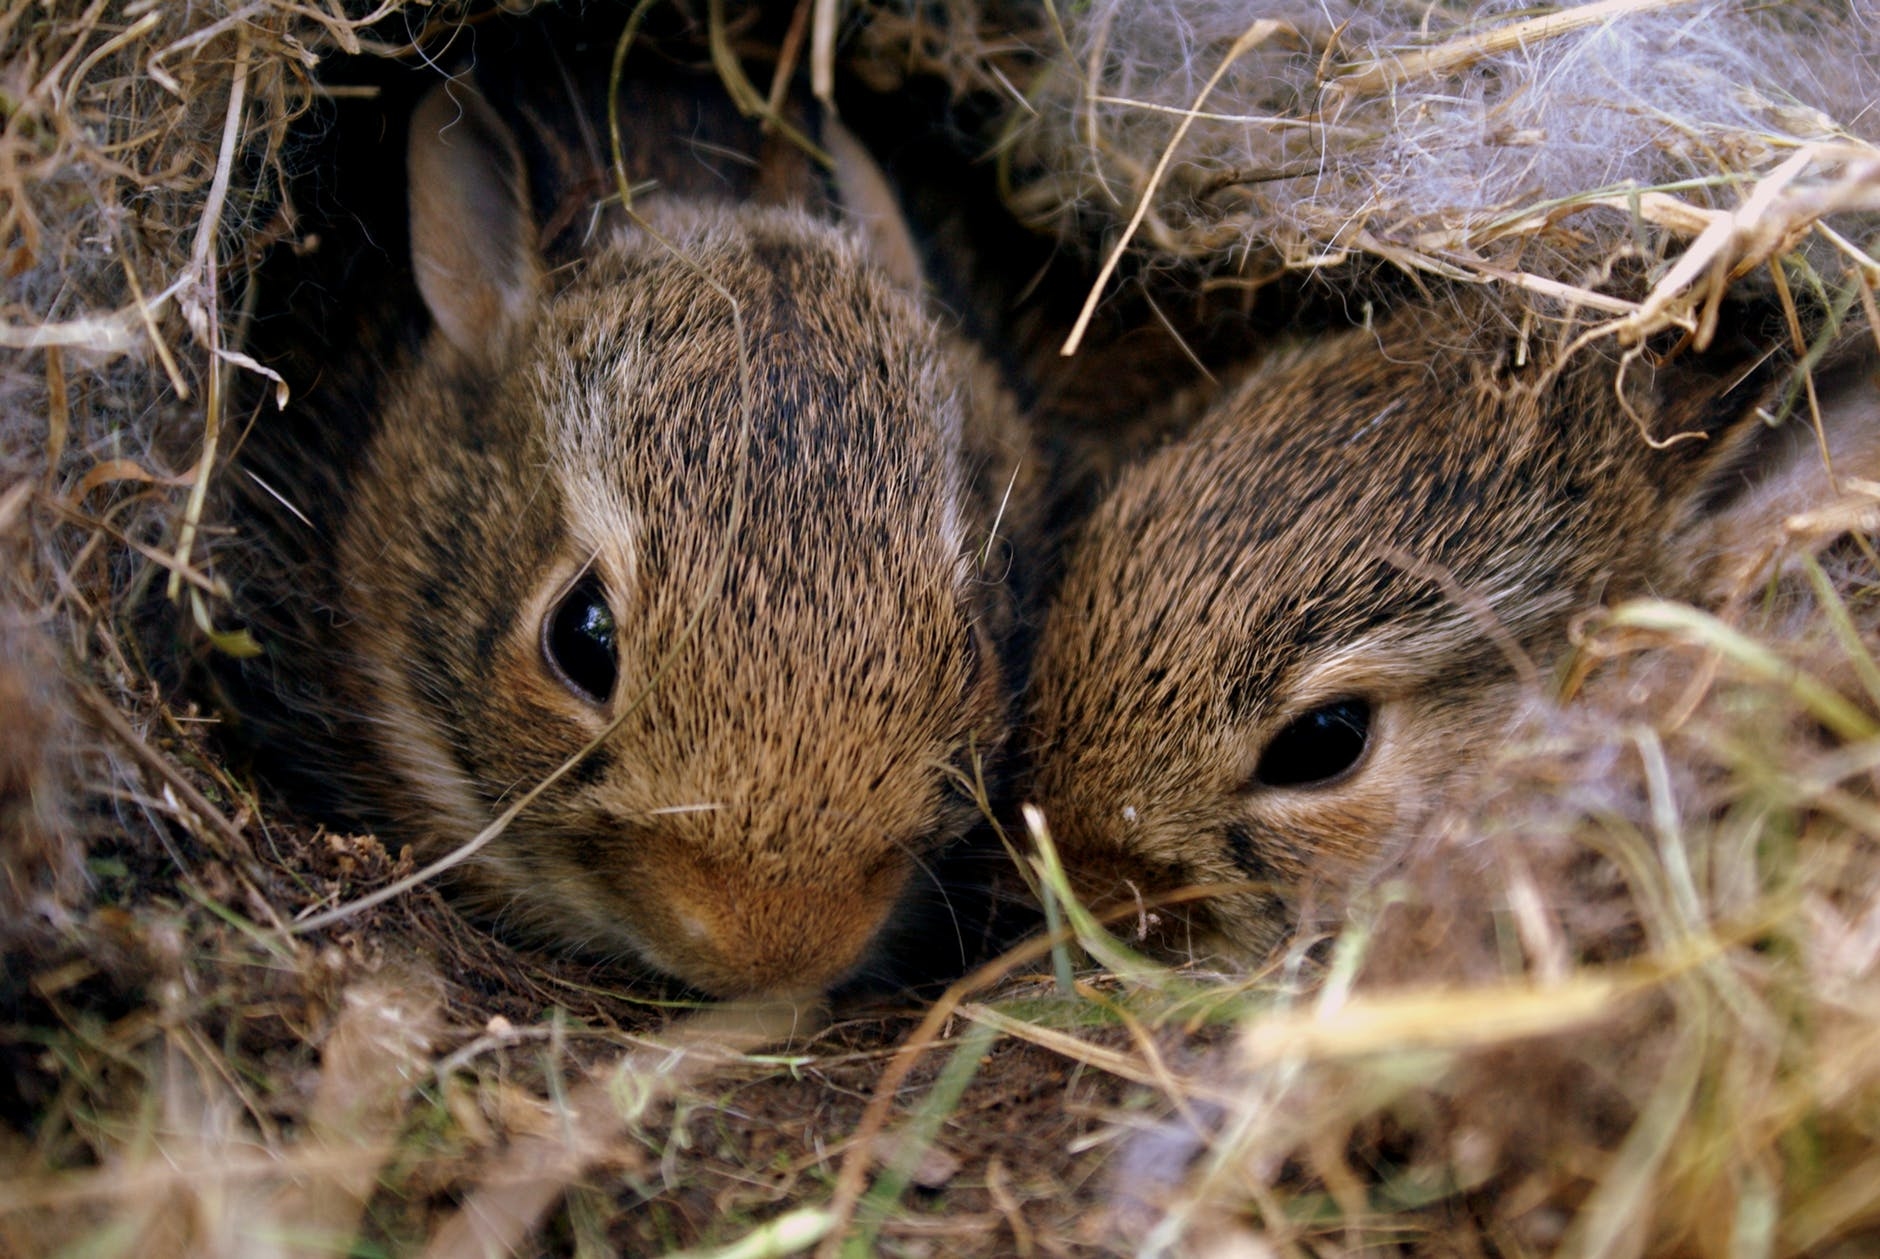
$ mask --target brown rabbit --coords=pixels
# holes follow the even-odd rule
[[[827,988],[868,968],[932,858],[969,827],[974,759],[996,755],[1009,725],[1005,641],[1016,620],[1007,538],[1023,531],[1033,471],[1021,422],[988,368],[921,308],[913,251],[867,158],[832,126],[839,185],[867,232],[804,208],[706,194],[715,173],[696,164],[635,199],[646,223],[602,226],[570,266],[545,267],[516,136],[473,90],[438,87],[418,107],[409,134],[411,262],[433,330],[383,373],[366,436],[325,516],[307,596],[289,575],[248,590],[279,601],[272,652],[247,670],[284,693],[285,715],[257,737],[291,740],[348,815],[432,860],[464,843],[593,740],[606,737],[454,876],[468,906],[526,932],[671,975],[714,995]],[[689,100],[630,136],[629,152],[654,150],[661,134],[699,139]],[[296,478],[277,455],[261,474]],[[721,145],[697,149],[728,169]]]
[[[1524,682],[1565,646],[1569,618],[1592,604],[1644,593],[1697,596],[1722,578],[1713,541],[1780,518],[1831,489],[1805,420],[1773,432],[1754,418],[1785,377],[1753,352],[1629,369],[1621,405],[1613,363],[1588,350],[1558,366],[1514,366],[1513,340],[1498,363],[1467,313],[1431,307],[1279,357],[1218,404],[1189,434],[1122,474],[1085,526],[1041,638],[1030,704],[1036,797],[1075,881],[1101,903],[1198,884],[1242,884],[1242,890],[1174,915],[1164,945],[1259,953],[1280,940],[1297,894],[1371,870],[1492,752]],[[1880,467],[1880,398],[1869,371],[1824,383],[1838,471]]]

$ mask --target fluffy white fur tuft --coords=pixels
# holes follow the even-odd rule
[[[1810,141],[1844,142],[1855,156],[1880,142],[1880,15],[1861,1],[1630,0],[1525,7],[1510,0],[1364,3],[1341,0],[1096,0],[1065,18],[1065,42],[1051,52],[1016,137],[1020,209],[1071,234],[1126,223],[1153,181],[1147,214],[1135,240],[1141,247],[1203,260],[1214,268],[1267,252],[1294,266],[1346,250],[1426,266],[1451,260],[1517,268],[1578,284],[1623,246],[1652,244],[1638,217],[1621,205],[1559,207],[1601,191],[1662,188],[1697,208],[1736,208],[1750,184]],[[1275,23],[1264,38],[1229,63],[1230,48],[1261,21]],[[1551,210],[1550,220],[1512,229],[1512,213]],[[1174,143],[1160,180],[1151,175]],[[1176,135],[1198,100],[1201,113]]]

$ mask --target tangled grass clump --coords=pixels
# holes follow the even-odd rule
[[[1369,291],[1385,271],[1492,286],[1517,308],[1584,310],[1615,321],[1630,339],[1684,324],[1718,291],[1701,276],[1740,278],[1778,256],[1829,278],[1872,267],[1859,242],[1880,212],[1880,122],[1865,104],[1880,97],[1880,27],[1856,8],[1833,2],[1771,6],[1735,0],[1616,0],[1525,9],[1479,0],[1385,5],[1158,1],[1047,9],[1046,44],[1008,115],[1004,154],[1015,212],[1076,242],[1102,238],[1105,250],[1186,265],[1212,286],[1260,288],[1287,272],[1307,271],[1347,294]]]

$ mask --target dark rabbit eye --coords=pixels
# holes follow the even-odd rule
[[[544,625],[543,653],[560,678],[584,698],[595,703],[605,703],[613,692],[618,672],[618,663],[615,622],[600,579],[590,571],[578,580],[551,611]]]
[[[1311,709],[1290,722],[1271,739],[1261,755],[1253,777],[1256,785],[1271,787],[1301,787],[1326,783],[1341,777],[1358,762],[1367,748],[1372,708],[1366,700],[1345,697]]]

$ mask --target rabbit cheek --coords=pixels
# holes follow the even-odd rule
[[[1065,867],[1073,892],[1093,912],[1103,914],[1115,907],[1131,904],[1144,905],[1197,882],[1181,867],[1143,861],[1141,855],[1124,848],[1073,844],[1066,846]]]
[[[1368,781],[1329,789],[1281,792],[1259,802],[1253,819],[1227,827],[1224,850],[1230,867],[1242,878],[1271,880],[1281,888],[1297,891],[1321,882],[1336,882],[1360,870],[1378,854],[1401,818],[1395,784]]]
[[[1295,916],[1290,905],[1319,864],[1309,835],[1276,830],[1242,802],[1229,800],[1227,809],[1200,810],[1184,807],[1159,819],[1129,807],[1103,810],[1107,825],[1092,825],[1081,811],[1060,806],[1052,827],[1073,892],[1082,903],[1146,948],[1169,957],[1188,957],[1224,949],[1244,956],[1263,953],[1278,943]]]
[[[492,604],[454,691],[467,711],[452,727],[460,761],[478,784],[492,817],[514,784],[540,782],[558,772],[606,727],[618,662],[612,608],[594,566],[583,569],[565,561],[540,565],[552,574],[521,606]],[[610,761],[605,747],[566,769],[565,787],[552,788],[542,797],[545,805],[567,790],[591,787],[606,775]],[[541,811],[532,807],[524,819]]]

